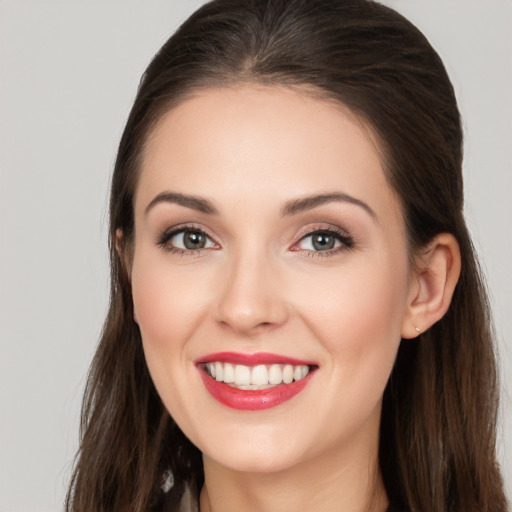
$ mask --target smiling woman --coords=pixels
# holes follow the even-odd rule
[[[350,487],[364,491],[369,482],[357,478],[376,460],[381,398],[398,350],[401,335],[410,333],[413,320],[425,328],[433,321],[408,310],[411,299],[419,294],[417,279],[412,279],[401,211],[382,169],[380,159],[365,129],[330,103],[287,88],[247,86],[204,90],[171,110],[155,128],[145,150],[134,201],[135,233],[131,270],[134,317],[140,329],[147,364],[157,391],[171,416],[203,454],[205,472],[215,463],[238,472],[291,472],[295,485],[305,485],[312,473],[322,480],[350,464]],[[160,202],[147,212],[147,205],[173,187],[180,194],[196,193],[213,206],[199,209],[193,203]],[[442,245],[453,261],[454,277],[447,288],[453,289],[458,271],[457,243]],[[328,510],[341,500],[338,492],[333,492]],[[258,414],[233,411],[266,411]],[[340,461],[327,465],[327,459]]]
[[[396,12],[368,0],[215,0],[198,10],[161,49],[145,72],[121,141],[112,184],[110,218],[112,281],[110,310],[90,376],[84,408],[83,439],[67,502],[67,511],[181,510],[220,511],[446,511],[507,510],[495,456],[496,376],[486,299],[462,213],[461,128],[454,93],[440,59],[419,31]]]

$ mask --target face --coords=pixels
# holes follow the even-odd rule
[[[338,105],[283,88],[247,86],[233,89],[206,90],[180,104],[161,118],[146,146],[135,198],[135,235],[132,274],[134,309],[150,373],[163,402],[179,426],[208,459],[231,469],[247,471],[280,471],[317,458],[370,450],[378,436],[382,395],[395,358],[411,293],[411,277],[401,209],[385,178],[379,155],[370,133],[355,116]]]

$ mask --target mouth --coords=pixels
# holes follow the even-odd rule
[[[211,378],[235,388],[245,390],[255,390],[268,389],[283,384],[290,384],[304,379],[309,373],[311,369],[309,365],[302,365],[280,364],[249,366],[238,364],[225,363],[218,361],[206,363],[204,366],[205,371]]]
[[[286,402],[301,392],[309,382],[312,375],[318,366],[307,362],[266,353],[252,354],[218,353],[206,357],[196,363],[207,391],[218,401],[228,407],[240,410],[259,410],[274,407]]]

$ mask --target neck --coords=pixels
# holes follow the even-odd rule
[[[378,441],[370,444],[366,443],[366,450],[362,453],[359,446],[352,445],[345,450],[322,455],[281,471],[271,472],[239,472],[221,465],[204,455],[205,484],[200,495],[200,512],[238,512],[242,509],[246,512],[312,512],[337,510],[347,512],[384,512],[389,504],[378,465]]]

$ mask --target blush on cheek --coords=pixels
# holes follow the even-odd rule
[[[134,272],[132,280],[132,293],[134,305],[134,317],[139,326],[143,340],[147,342],[150,340],[154,344],[166,339],[169,328],[170,320],[170,315],[174,310],[173,305],[169,303],[165,289],[150,273],[144,272]]]
[[[331,342],[330,350],[339,354],[345,361],[364,360],[374,352],[376,364],[380,356],[386,363],[394,359],[400,338],[402,302],[403,292],[400,288],[401,284],[367,271],[365,276],[356,276],[358,282],[352,282],[353,276],[338,283],[331,283],[329,292],[323,301],[311,301],[309,308],[309,318],[314,318],[318,337],[326,343]]]
[[[194,279],[186,272],[175,271],[171,272],[166,267],[140,261],[140,269],[135,269],[132,285],[134,308],[143,339],[147,344],[175,349],[191,337],[198,320],[202,317],[207,299],[204,291],[195,286]]]

